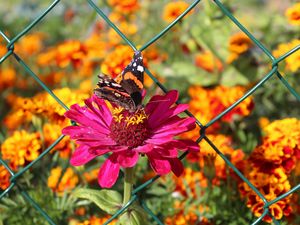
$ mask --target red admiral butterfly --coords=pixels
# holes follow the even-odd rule
[[[118,105],[122,107],[131,112],[135,112],[137,110],[141,107],[142,100],[142,96],[144,73],[143,59],[140,51],[135,51],[133,58],[129,65],[127,65],[120,75],[113,79],[106,75],[102,74],[98,75],[99,79],[98,84],[99,88],[95,89],[95,94],[99,97],[109,101]]]

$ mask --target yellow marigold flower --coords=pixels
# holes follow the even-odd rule
[[[0,90],[2,90],[9,87],[13,87],[15,85],[16,79],[16,73],[14,69],[10,68],[2,68],[4,69],[0,69]],[[1,53],[0,55],[1,57]]]
[[[299,3],[295,4],[295,5],[291,7],[286,10],[285,14],[290,24],[294,25],[298,25],[299,27],[300,23],[300,3]]]
[[[129,64],[132,58],[133,51],[132,50],[129,46],[120,45],[116,47],[114,51],[108,54],[105,58],[101,66],[101,69],[102,73],[112,76],[114,78],[121,73],[124,68]]]
[[[277,120],[263,127],[263,130],[265,135],[261,145],[257,146],[253,152],[252,152],[248,161],[245,165],[252,168],[247,168],[246,175],[251,183],[263,194],[268,201],[270,201],[290,190],[291,186],[288,177],[292,170],[293,170],[299,166],[300,152],[299,144],[300,142],[300,120],[293,118],[285,118],[287,119]],[[255,216],[261,216],[263,209],[263,203],[256,195],[247,184],[244,183],[240,185],[241,194],[248,198],[247,206],[251,208]],[[291,212],[291,205],[290,200],[292,195],[289,196],[271,206],[270,208],[270,212],[276,219],[280,219],[284,216],[288,216]],[[271,222],[271,217],[265,216],[263,220],[267,222]]]
[[[287,146],[293,148],[297,148],[300,143],[300,120],[299,120],[295,118],[285,118],[287,119],[278,120],[274,121],[264,128],[264,133],[265,131],[266,136],[268,136],[268,141],[273,142],[277,141],[278,143],[279,141],[281,146]]]
[[[28,34],[24,36],[16,43],[15,47],[17,52],[23,55],[29,56],[37,53],[40,52],[43,46],[43,40],[45,36],[44,34],[40,33],[34,33],[32,34]]]
[[[100,218],[96,217],[97,216],[93,216],[90,218],[89,219],[75,225],[103,225],[110,217],[108,216]],[[114,225],[116,224],[116,220],[113,220],[110,224]]]
[[[133,13],[139,9],[140,5],[138,1],[139,0],[121,0],[123,1],[115,0],[108,0],[108,4],[115,10],[121,13],[128,14]]]
[[[263,129],[265,134],[263,141],[263,143],[254,150],[251,156],[252,162],[256,165],[265,167],[271,170],[281,165],[285,170],[286,173],[290,173],[297,165],[300,158],[300,120],[293,118],[287,118],[282,120],[277,120],[271,123]]]
[[[293,72],[295,72],[299,70],[300,66],[300,51],[297,51],[285,59],[285,64],[286,70]],[[300,39],[295,39],[288,43],[279,44],[277,48],[273,52],[273,54],[275,57],[279,57],[286,53],[297,46],[300,45]]]
[[[97,59],[101,59],[105,58],[106,53],[108,49],[107,44],[107,43],[103,41],[103,39],[102,35],[96,33],[92,33],[84,42],[84,45],[86,49],[87,53],[87,58],[94,60]]]
[[[1,147],[1,151],[2,157],[5,160],[9,160],[13,168],[17,168],[19,166],[23,166],[27,163],[32,161],[38,157],[40,153],[42,145],[41,144],[40,135],[37,133],[28,133],[28,132],[24,130],[19,130],[21,131],[16,131],[8,138],[4,141]]]
[[[9,181],[11,175],[10,174],[6,168],[2,165],[0,165],[0,191],[1,189],[4,190],[9,187],[10,183],[10,179]]]
[[[189,4],[183,1],[177,1],[175,2],[171,2],[167,4],[166,5],[163,10],[163,20],[167,22],[168,23],[172,22],[186,10],[189,6]]]
[[[196,66],[205,70],[208,72],[212,73],[213,72],[222,72],[223,68],[223,66],[220,60],[215,57],[211,52],[207,51],[205,51],[205,52],[197,54],[195,57],[195,62]]]
[[[79,181],[79,180],[78,176],[74,172],[72,168],[67,168],[62,177],[59,184],[58,183],[63,171],[61,167],[56,167],[51,170],[50,175],[48,178],[48,187],[50,188],[59,195],[63,195],[65,191],[66,192],[70,192],[70,191],[75,188]]]
[[[93,82],[89,79],[82,81],[79,86],[79,90],[83,92],[83,93],[87,93],[91,92],[91,89],[92,91],[94,87],[92,86],[95,85],[91,83]]]
[[[251,40],[247,35],[242,32],[240,32],[231,36],[229,40],[229,47],[228,47],[230,54],[227,60],[228,63],[230,63],[238,58],[238,56],[245,52],[249,50],[252,46],[253,45]]]
[[[64,114],[65,110],[60,104],[47,93],[43,92],[38,94],[31,98],[26,98],[11,96],[9,102],[11,102],[12,108],[12,112],[6,117],[4,121],[7,126],[12,129],[18,126],[23,123],[31,120],[33,115],[45,118],[52,122],[64,122],[65,120]],[[54,89],[53,91],[58,98],[59,98],[68,106],[77,103],[83,103],[83,100],[88,98],[89,94],[79,90],[72,90],[68,88]]]
[[[61,136],[61,131],[66,125],[66,123],[57,124],[53,124],[47,123],[43,125],[43,134],[45,145],[45,147],[48,147]],[[55,151],[59,151],[59,154],[61,158],[65,158],[68,159],[71,153],[72,148],[71,145],[69,137],[65,137],[53,148],[52,152]]]
[[[89,94],[82,92],[83,91],[72,90],[68,88],[64,88],[60,89],[57,89],[52,91],[58,96],[56,97],[60,98],[68,107],[76,103],[83,103],[83,101],[89,97]],[[47,93],[43,93],[43,98],[39,100],[45,101],[48,102],[43,104],[43,108],[48,111],[50,117],[55,118],[56,116],[66,118],[64,117],[65,109],[59,105],[53,97],[52,97]],[[51,107],[49,108],[47,110],[47,107]],[[37,95],[35,98],[38,97]]]
[[[64,68],[71,64],[76,68],[80,66],[82,62],[82,60],[86,57],[87,53],[86,47],[79,41],[77,40],[69,40],[57,46],[57,50],[56,61],[58,66]]]
[[[280,166],[271,173],[261,171],[260,168],[253,167],[247,177],[252,184],[263,194],[267,201],[270,201],[283,194],[290,190],[291,186],[285,173],[285,170]],[[247,197],[247,207],[251,208],[251,209],[255,216],[259,217],[263,212],[263,201],[257,197],[256,193],[245,183],[241,183],[240,188],[242,195]],[[290,200],[292,196],[290,195],[282,200],[272,205],[272,209],[270,206],[270,211],[273,216],[277,219],[282,219],[283,215],[288,216],[291,212]],[[271,217],[266,216],[262,219],[267,222],[271,222]]]
[[[49,118],[55,121],[58,120],[65,120],[64,113],[65,113],[65,109],[58,104],[54,98],[47,93],[41,93],[34,96],[32,100],[35,107],[32,109],[32,113],[36,114],[40,114]],[[80,91],[75,91],[68,88],[63,88],[61,89],[57,89],[53,90],[57,97],[61,99],[67,106],[80,102],[84,102],[82,101],[90,96]]]

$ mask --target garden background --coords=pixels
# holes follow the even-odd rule
[[[300,42],[299,38],[300,24],[300,4],[295,1],[169,1],[113,1],[23,1],[16,0],[0,2],[0,56],[1,126],[0,135],[1,151],[0,180],[1,197],[0,206],[0,224],[51,224],[103,224],[110,216],[89,201],[77,198],[74,194],[81,187],[100,189],[97,180],[98,169],[104,159],[100,158],[82,167],[69,166],[69,158],[76,145],[69,138],[61,136],[61,130],[71,122],[63,116],[68,106],[77,103],[81,104],[92,94],[97,82],[97,75],[101,72],[116,77],[131,60],[133,52],[129,40],[143,50],[144,62],[152,76],[145,75],[146,99],[165,90],[177,89],[180,94],[180,102],[189,104],[189,110],[198,120],[202,129],[198,128],[182,137],[200,141],[200,154],[190,154],[184,159],[185,173],[178,178],[171,174],[158,179],[141,191],[139,197],[159,220],[166,224],[250,224],[255,221],[261,224],[275,223],[286,224],[300,224],[300,209],[298,196],[300,168],[300,145],[299,96]],[[140,185],[154,176],[145,160],[141,160],[137,167],[136,186]],[[152,44],[152,38],[184,12],[190,5],[196,6],[167,32]],[[229,167],[224,157],[245,176],[270,204],[264,209],[264,200]],[[127,36],[127,43],[101,16],[101,12]],[[119,182],[112,189],[121,191],[123,185]],[[150,224],[158,223],[149,217]],[[234,16],[239,22],[227,17]]]

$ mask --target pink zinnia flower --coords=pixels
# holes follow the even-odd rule
[[[126,168],[135,166],[141,154],[148,157],[151,167],[157,174],[162,175],[169,173],[171,171],[178,176],[183,172],[183,166],[181,162],[178,158],[178,149],[183,150],[198,151],[199,147],[197,143],[189,140],[182,140],[174,139],[175,136],[195,128],[195,119],[190,117],[182,118],[177,115],[188,108],[188,104],[181,104],[173,106],[178,98],[178,91],[170,91],[164,96],[159,95],[152,97],[148,104],[136,112],[132,113],[119,107],[113,107],[111,112],[104,100],[94,95],[85,101],[86,106],[80,107],[78,104],[72,105],[70,110],[65,113],[66,117],[78,123],[78,126],[69,126],[63,129],[63,134],[69,135],[79,146],[74,152],[71,158],[70,163],[74,166],[80,166],[99,156],[103,155],[107,153],[111,153],[99,170],[98,180],[101,187],[111,188],[118,178],[120,167]]]

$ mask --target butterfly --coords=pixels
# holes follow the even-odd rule
[[[122,107],[130,112],[135,112],[141,107],[142,103],[142,97],[144,74],[143,58],[140,51],[136,51],[133,56],[132,60],[118,76],[114,79],[104,74],[98,75],[99,81],[97,84],[99,88],[95,88],[94,92],[98,97],[102,98]]]

